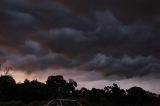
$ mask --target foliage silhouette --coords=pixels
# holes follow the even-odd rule
[[[16,83],[13,77],[8,75],[2,75],[4,76],[0,76],[0,100],[1,102],[10,101],[21,101],[27,104],[32,102],[35,101],[47,101],[52,99],[65,98],[77,99],[81,101],[85,106],[104,106],[111,105],[122,106],[129,105],[127,106],[133,105],[137,106],[139,105],[144,106],[148,104],[147,106],[158,106],[159,103],[160,105],[160,96],[158,95],[145,90],[139,87],[133,87],[129,89],[125,90],[120,88],[117,84],[113,84],[112,86],[107,86],[103,88],[105,89],[98,89],[94,88],[90,90],[84,87],[79,90],[76,89],[77,85],[78,86],[77,82],[72,79],[66,80],[61,75],[53,76],[49,76],[46,82],[47,83],[38,82],[40,81],[34,80],[30,81],[27,79],[22,83]]]
[[[11,100],[14,95],[15,87],[16,87],[16,83],[12,76],[6,75],[4,76],[0,76],[0,100],[4,100],[5,101]]]

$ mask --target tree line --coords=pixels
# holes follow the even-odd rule
[[[26,79],[23,83],[16,83],[15,79],[12,76],[8,75],[1,75],[0,78],[0,101],[4,102],[13,101],[22,101],[27,104],[28,103],[30,103],[34,101],[48,101],[54,99],[67,98],[76,99],[82,102],[82,104],[86,105],[87,106],[105,106],[109,104],[111,105],[112,104],[122,106],[133,104],[136,106],[137,105],[145,106],[145,104],[148,104],[148,106],[157,106],[157,104],[160,104],[160,95],[152,93],[153,92],[146,91],[142,88],[138,87],[133,87],[129,89],[125,90],[120,88],[117,84],[113,84],[112,86],[107,86],[103,88],[105,89],[98,89],[94,88],[90,90],[86,88],[76,89],[77,85],[78,86],[77,82],[71,79],[67,80],[64,79],[63,76],[59,75],[53,76],[53,75],[48,77],[46,81],[46,83],[38,82],[40,81],[34,80],[30,81]]]

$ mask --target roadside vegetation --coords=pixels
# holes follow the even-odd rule
[[[146,91],[142,88],[138,87],[133,87],[129,89],[125,90],[120,88],[117,84],[113,84],[112,86],[107,86],[103,89],[98,89],[94,88],[90,90],[86,88],[82,88],[79,90],[76,89],[77,85],[78,86],[77,82],[71,79],[67,80],[64,79],[63,76],[59,75],[55,76],[49,76],[45,83],[40,82],[36,80],[34,80],[30,81],[26,79],[23,83],[16,83],[16,82],[12,76],[8,75],[1,75],[0,78],[0,106],[42,106],[48,102],[49,100],[56,99],[60,99],[64,98],[71,99],[75,99],[79,101],[85,106],[159,106],[160,104],[160,95],[152,93],[148,91]]]

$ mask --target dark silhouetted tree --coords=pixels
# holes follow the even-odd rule
[[[10,101],[14,100],[18,101],[22,101],[26,103],[29,103],[33,101],[41,101],[54,99],[63,98],[69,98],[78,99],[84,101],[84,104],[86,104],[89,106],[105,106],[109,105],[110,106],[114,105],[121,106],[134,106],[144,106],[147,104],[151,104],[146,106],[159,106],[156,104],[160,104],[160,96],[157,95],[144,90],[142,88],[138,87],[133,87],[127,90],[122,89],[116,84],[111,85],[113,86],[107,86],[103,89],[98,89],[94,88],[90,90],[86,88],[82,88],[79,90],[74,89],[77,87],[78,83],[70,78],[67,82],[61,75],[53,76],[49,76],[46,82],[46,84],[35,80],[30,81],[26,79],[23,83],[16,83],[12,76],[7,75],[1,76],[0,77],[0,101]]]
[[[50,88],[50,92],[52,93],[49,93],[55,96],[53,97],[61,98],[66,95],[65,94],[66,90],[65,92],[67,86],[67,82],[68,81],[64,80],[63,76],[59,75],[55,76],[49,76],[46,82],[47,86]]]
[[[16,83],[12,76],[6,75],[4,76],[0,76],[0,96],[1,100],[12,100],[14,96],[14,92],[16,84]]]
[[[131,102],[136,104],[137,102],[137,104],[141,103],[142,104],[146,102],[150,101],[150,95],[151,97],[150,93],[139,87],[133,87],[129,89],[128,88],[127,92],[130,103]]]

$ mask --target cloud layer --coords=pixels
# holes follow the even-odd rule
[[[60,0],[61,1],[51,0],[0,0],[0,7],[0,62],[6,64],[12,65],[15,70],[20,70],[31,73],[35,71],[44,71],[48,69],[69,69],[77,71],[84,71],[88,72],[93,71],[100,73],[106,77],[113,76],[128,78],[138,77],[150,75],[150,77],[154,77],[158,78],[160,74],[160,55],[159,57],[160,49],[160,34],[159,27],[160,23],[159,19],[160,15],[160,9],[157,5],[158,1],[154,0],[151,3],[147,0],[129,2],[125,0],[120,1],[110,0],[101,1],[95,0],[91,1],[87,0],[85,2],[77,0],[77,3],[71,0],[66,1]]]

